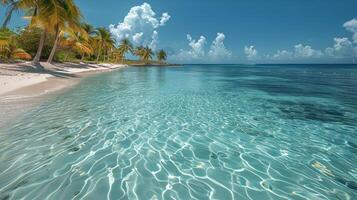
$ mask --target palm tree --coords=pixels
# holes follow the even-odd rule
[[[19,8],[18,5],[19,1],[11,0],[2,0],[0,3],[1,4],[5,6],[6,4],[7,6],[7,8],[4,20],[2,26],[2,28],[6,28],[8,24],[9,23],[13,12]]]
[[[81,60],[83,60],[84,56],[87,55],[91,55],[93,50],[92,49],[91,47],[87,42],[83,41],[76,41],[73,48],[81,54],[82,56]]]
[[[82,23],[81,26],[83,30],[88,34],[86,35],[92,36],[96,34],[96,31],[93,26],[87,23]]]
[[[134,51],[134,55],[136,55],[138,57],[142,60],[143,60],[143,53],[144,47],[142,46],[138,46],[140,47],[136,47]]]
[[[146,61],[150,60],[154,54],[152,50],[152,49],[147,46],[146,47],[140,46],[135,49],[134,54],[140,58],[141,60]]]
[[[40,23],[39,22],[41,18],[39,14],[40,8],[40,6],[42,11],[45,5],[46,7],[46,5],[43,1],[39,0],[20,0],[16,1],[12,0],[2,0],[2,4],[5,5],[9,4],[8,12],[7,12],[3,25],[4,26],[6,27],[9,21],[14,10],[20,9],[24,9],[28,11],[27,13],[28,13],[32,12],[32,16],[25,16],[25,18],[27,18],[31,20],[30,24],[29,25],[30,28],[35,26],[40,27]],[[35,57],[32,63],[36,66],[40,67],[39,62],[46,35],[45,32],[42,32],[40,37],[39,46]],[[41,69],[43,69],[42,66]],[[48,10],[47,13],[49,12]]]
[[[113,52],[114,62],[117,63],[120,61],[118,60],[122,60],[123,62],[124,52],[121,50],[123,49],[115,48]]]
[[[102,53],[107,53],[109,49],[113,48],[115,44],[115,40],[111,34],[106,28],[100,27],[98,29],[97,27],[95,40],[96,45],[98,48],[97,57],[96,61],[99,62],[99,59]]]
[[[82,55],[82,59],[84,55],[89,55],[92,53],[92,49],[88,42],[82,39],[77,37],[74,35],[69,35],[60,40],[59,45],[60,47],[69,51],[72,49],[78,52],[78,53]]]
[[[142,54],[142,59],[147,62],[148,61],[151,59],[152,59],[152,57],[154,54],[152,50],[152,49],[147,46],[144,48],[143,47]]]
[[[52,6],[56,6],[59,8],[55,9],[56,8],[50,10],[56,10],[56,11],[53,15],[53,20],[54,20],[52,24],[55,35],[55,39],[53,47],[47,61],[49,63],[51,63],[55,54],[58,44],[59,41],[61,36],[66,33],[66,34],[73,35],[78,34],[79,32],[83,35],[87,34],[86,33],[82,28],[80,21],[82,16],[81,15],[79,8],[74,4],[73,0],[63,0],[61,1],[55,0],[52,1],[54,2]]]
[[[166,60],[167,59],[167,55],[165,51],[162,49],[160,50],[156,53],[157,59],[159,62],[162,62]]]
[[[30,28],[35,27],[42,29],[42,31],[38,47],[37,52],[32,62],[33,65],[38,67],[38,69],[43,70],[43,68],[40,64],[40,59],[46,36],[47,32],[53,32],[54,28],[53,24],[57,21],[57,17],[56,13],[63,9],[59,6],[59,0],[22,0],[18,3],[19,8],[26,9],[32,11],[32,16],[24,17],[31,20],[29,26]]]
[[[123,38],[120,42],[119,46],[119,50],[122,54],[122,60],[123,62],[125,58],[125,54],[129,52],[133,52],[133,46],[130,41],[126,38],[124,40]]]
[[[81,61],[83,61],[86,54],[87,55],[91,55],[93,52],[93,47],[95,44],[95,38],[96,32],[95,28],[91,25],[86,23],[82,23],[81,26],[81,27],[84,32],[86,36],[86,37],[79,36],[79,40],[78,42],[82,44],[82,48],[77,49],[83,49],[79,52],[81,52]]]
[[[78,8],[74,4],[73,0],[20,0],[17,7],[28,10],[32,11],[32,16],[28,17],[31,21],[28,27],[37,27],[43,30],[42,31],[36,55],[31,63],[41,69],[43,69],[39,62],[41,57],[42,51],[46,37],[47,33],[55,33],[56,37],[55,44],[49,60],[51,62],[56,49],[58,41],[63,29],[61,28],[65,27],[69,30],[75,31],[76,27],[79,27],[79,23],[80,13]]]

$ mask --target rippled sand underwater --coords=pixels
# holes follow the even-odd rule
[[[77,86],[61,95],[54,97],[5,127],[0,128],[0,199],[185,199],[261,199],[357,199],[357,68],[349,65],[323,66],[281,66],[195,65],[182,67],[162,68],[132,68],[86,78]]]

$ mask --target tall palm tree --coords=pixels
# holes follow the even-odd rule
[[[43,27],[46,25],[44,24],[41,26],[39,22],[42,21],[39,19],[44,19],[46,18],[40,15],[39,16],[40,10],[43,11],[46,4],[43,0],[16,0],[18,1],[10,0],[2,0],[2,4],[11,4],[8,6],[10,6],[4,21],[4,24],[6,27],[11,17],[13,11],[17,9],[23,9],[27,11],[27,14],[32,12],[31,16],[26,16],[24,17],[31,20],[31,21],[29,25],[30,29],[32,27]],[[41,69],[44,69],[39,65],[39,61],[44,44],[46,35],[47,34],[43,31],[41,35],[36,55],[33,60],[33,65],[37,66]],[[49,10],[45,12],[49,13]],[[47,25],[48,27],[48,22]]]
[[[91,55],[93,51],[93,50],[89,44],[85,41],[78,40],[80,41],[76,41],[73,48],[82,55],[81,61],[82,59],[83,61],[84,56],[87,55]]]
[[[76,42],[75,45],[74,49],[76,49],[81,56],[81,61],[83,61],[85,57],[85,56],[89,56],[93,53],[93,49],[90,42],[90,39],[85,39],[81,37],[78,37]]]
[[[121,40],[119,46],[119,51],[122,52],[122,60],[123,62],[125,58],[125,54],[126,54],[130,52],[133,52],[133,46],[130,41],[126,38],[125,38]]]
[[[93,52],[93,47],[95,44],[95,40],[96,32],[95,28],[91,25],[86,23],[82,23],[81,26],[82,29],[87,37],[82,37],[80,34],[79,39],[79,41],[83,46],[87,48],[82,48],[81,59],[83,62],[85,55],[91,55]],[[84,50],[86,51],[83,51]]]
[[[156,53],[157,59],[160,63],[161,62],[166,61],[167,57],[167,56],[166,52],[162,49],[160,50]]]
[[[60,0],[21,0],[18,5],[20,8],[32,11],[31,12],[31,16],[24,17],[31,20],[29,26],[30,27],[37,27],[43,30],[42,31],[39,43],[37,52],[32,62],[33,65],[39,67],[37,68],[43,70],[43,68],[39,63],[46,36],[46,34],[50,32],[54,32],[55,28],[53,25],[56,24],[57,18],[56,13],[60,12],[64,8],[60,6]]]
[[[109,49],[113,48],[115,44],[115,40],[111,34],[106,28],[100,27],[96,29],[96,36],[95,38],[98,49],[97,54],[97,58],[96,60],[98,64],[100,56],[104,53],[107,53]]]
[[[136,47],[133,53],[142,60],[143,60],[143,53],[144,47],[143,46],[140,46]]]
[[[152,57],[154,54],[152,50],[152,49],[147,46],[141,51],[143,51],[142,54],[143,52],[142,56],[143,60],[147,62],[148,61],[151,59],[152,59]]]
[[[7,28],[8,25],[11,19],[12,13],[18,9],[20,8],[18,7],[19,1],[11,0],[10,0],[2,0],[0,3],[0,4],[5,5],[7,5],[7,8],[4,20],[2,24],[2,28]]]
[[[82,55],[82,59],[84,55],[89,55],[92,53],[92,49],[88,42],[79,37],[77,37],[74,35],[69,35],[60,40],[59,45],[60,47],[68,50],[72,49],[76,51],[80,54]]]
[[[83,30],[88,34],[86,35],[92,36],[96,34],[96,31],[93,26],[87,23],[82,23],[81,26]]]
[[[121,50],[123,49],[117,48],[115,48],[113,52],[114,62],[117,63],[120,61],[118,60],[122,60],[123,62],[124,52]]]
[[[87,33],[82,29],[82,27],[80,23],[81,17],[82,17],[79,9],[72,0],[53,0],[54,4],[51,6],[58,6],[57,12],[53,13],[54,17],[54,19],[53,24],[52,24],[55,35],[55,39],[53,47],[47,61],[49,63],[51,63],[55,54],[57,48],[58,42],[60,39],[61,35],[65,34],[78,34],[80,31],[82,35]],[[54,10],[56,9],[51,9]]]

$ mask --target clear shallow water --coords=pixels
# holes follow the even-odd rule
[[[41,105],[20,119],[0,129],[0,199],[260,199],[357,199],[357,68],[345,65],[315,66],[242,66],[196,65],[173,68],[132,68],[86,78],[81,84]]]

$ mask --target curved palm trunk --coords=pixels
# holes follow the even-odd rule
[[[122,60],[122,64],[124,64],[125,56],[123,53]]]
[[[46,36],[46,32],[43,30],[41,34],[41,35],[38,48],[36,55],[33,60],[32,63],[33,65],[38,67],[39,69],[43,69],[43,68],[40,64],[40,59]]]
[[[69,55],[68,51],[65,55],[64,61],[67,62]]]
[[[9,23],[13,12],[16,8],[16,5],[13,1],[10,6],[10,7],[6,13],[3,24],[2,23],[2,28],[7,28],[7,27]]]
[[[99,58],[101,53],[102,48],[99,48],[99,49],[96,61],[98,63],[99,62]]]
[[[83,62],[85,55],[85,53],[82,53],[81,58],[82,63]]]
[[[47,61],[48,63],[52,63],[54,57],[58,44],[58,43],[60,36],[60,32],[58,29],[56,32],[56,38],[52,49],[48,59]]]

